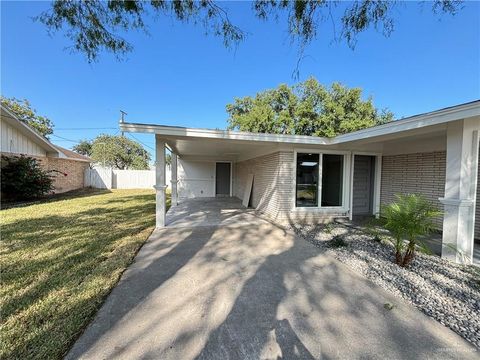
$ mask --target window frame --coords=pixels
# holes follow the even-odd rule
[[[315,149],[294,149],[294,155],[293,168],[295,181],[293,183],[293,209],[297,211],[314,211],[337,212],[344,212],[348,210],[348,205],[350,201],[349,196],[350,172],[349,170],[350,166],[351,152],[349,151]],[[318,206],[297,206],[297,201],[296,197],[297,191],[297,154],[305,154],[303,153],[319,154],[318,185]],[[323,154],[336,155],[343,155],[342,193],[342,202],[340,206],[321,206],[322,198],[323,168]]]

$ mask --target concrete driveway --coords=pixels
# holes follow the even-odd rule
[[[333,358],[350,359],[476,358],[478,354],[467,342],[445,327],[351,271],[307,242],[237,206],[228,207],[219,200],[217,205],[203,206],[200,201],[184,207],[185,216],[177,218],[174,224],[171,213],[170,222],[177,226],[156,230],[138,254],[134,263],[124,274],[120,282],[107,299],[94,320],[67,355],[68,359],[307,359]],[[391,311],[383,307],[387,303],[395,305]]]

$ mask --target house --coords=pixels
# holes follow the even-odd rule
[[[57,170],[58,172],[53,173],[55,192],[59,193],[77,189],[84,187],[84,175],[85,169],[89,167],[92,159],[76,153],[53,144],[33,129],[20,120],[10,111],[5,107],[1,105],[0,120],[0,129],[1,151],[2,155],[26,155],[36,158],[41,166],[46,170]]]
[[[250,203],[257,211],[277,222],[316,222],[338,217],[351,218],[358,215],[374,215],[379,213],[380,205],[392,202],[396,193],[421,193],[445,212],[437,221],[438,227],[442,231],[442,245],[452,245],[462,252],[461,256],[449,246],[442,246],[442,256],[453,260],[472,259],[474,236],[480,238],[480,215],[475,222],[475,212],[479,213],[478,166],[480,115],[480,104],[479,100],[395,121],[382,125],[330,138],[307,136],[252,133],[120,122],[121,131],[156,134],[156,186],[157,198],[156,221],[157,227],[165,226],[165,146],[172,152],[172,205],[185,198],[231,196],[242,198],[253,174]]]

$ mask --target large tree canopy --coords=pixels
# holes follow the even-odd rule
[[[117,169],[121,169],[144,170],[149,168],[150,155],[143,147],[140,143],[122,136],[104,135],[100,135],[90,142],[85,140],[73,147],[73,150],[84,155],[90,156],[94,161],[100,164]]]
[[[281,85],[277,88],[260,92],[254,97],[235,98],[234,103],[225,106],[229,116],[229,129],[236,129],[242,131],[284,134],[311,135],[330,137],[370,127],[388,122],[393,119],[393,114],[386,110],[379,110],[374,107],[372,97],[362,101],[362,90],[358,88],[348,88],[338,83],[334,83],[328,88],[322,85],[315,78],[311,78],[294,86]]]
[[[181,22],[190,22],[202,24],[205,31],[221,37],[226,47],[240,43],[246,36],[246,32],[230,20],[227,6],[223,3],[210,0],[199,0],[169,1],[159,0],[143,1],[57,0],[52,2],[51,8],[36,17],[52,31],[63,29],[73,43],[73,49],[84,53],[89,61],[95,60],[103,49],[120,56],[132,50],[133,46],[122,36],[126,31],[134,29],[148,31],[146,21],[148,16],[168,17]],[[279,15],[286,13],[287,29],[293,40],[299,43],[301,50],[313,40],[317,38],[320,25],[325,22],[331,22],[334,29],[338,29],[337,39],[344,39],[352,49],[357,41],[357,35],[371,27],[381,32],[387,37],[394,29],[393,12],[397,10],[400,1],[384,0],[358,0],[350,2],[318,0],[257,0],[252,2],[252,12],[258,18],[264,20],[276,20],[286,18]],[[434,0],[426,3],[434,12],[454,14],[462,7],[462,0]]]
[[[21,121],[25,123],[42,135],[47,138],[51,134],[53,133],[53,124],[51,120],[44,116],[38,115],[35,109],[32,108],[28,100],[25,99],[21,100],[14,98],[8,98],[1,96],[1,104],[7,108]]]

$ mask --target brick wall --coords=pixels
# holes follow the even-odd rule
[[[53,173],[54,179],[55,194],[82,188],[84,187],[84,175],[85,169],[89,167],[89,163],[70,159],[45,157],[47,158],[41,158],[41,162],[43,167],[48,170],[56,170],[66,174],[67,176],[55,172]]]
[[[251,205],[259,212],[280,223],[312,223],[328,221],[335,217],[347,215],[343,213],[327,213],[311,209],[293,208],[295,176],[295,171],[293,166],[294,152],[277,152],[275,153],[236,163],[235,168],[234,195],[242,199],[243,197],[248,175],[250,173],[254,174],[254,178],[251,199]]]
[[[84,175],[85,169],[89,167],[89,163],[72,159],[37,156],[30,156],[36,158],[43,169],[47,170],[57,170],[68,175],[66,176],[56,172],[52,173],[54,180],[53,184],[55,188],[54,190],[55,194],[82,188],[84,187]],[[19,156],[19,154],[15,154],[2,152],[2,155],[11,156]]]
[[[446,158],[446,151],[437,152],[406,154],[390,156],[383,156],[382,161],[381,204],[387,204],[396,200],[394,194],[401,193],[405,194],[414,193],[418,193],[423,195],[441,210],[443,210],[443,206],[437,199],[444,196],[445,184]],[[438,217],[435,222],[440,230],[442,227],[443,217]]]
[[[250,173],[254,174],[254,178],[251,199],[251,205],[259,211],[274,220],[278,220],[291,208],[292,178],[291,166],[293,159],[293,152],[277,152],[275,153],[236,163],[235,170],[234,195],[240,198],[243,198],[245,188],[248,176]]]

